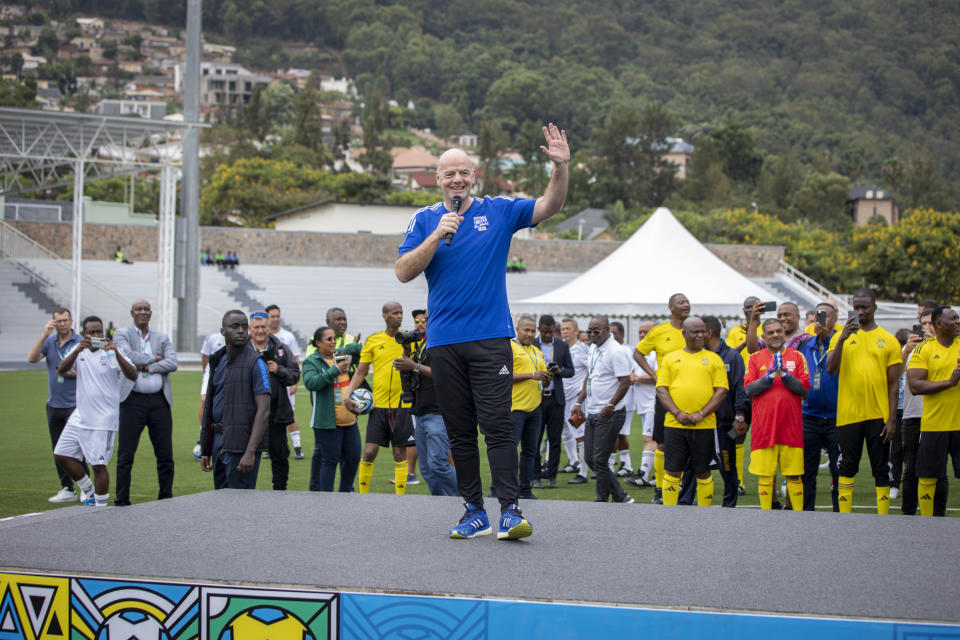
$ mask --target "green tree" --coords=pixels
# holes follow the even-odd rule
[[[850,190],[850,183],[847,178],[835,173],[826,174],[814,172],[808,174],[794,196],[791,211],[796,218],[805,218],[828,229],[841,231],[850,227],[851,220],[846,211],[846,204]]]
[[[254,89],[249,102],[240,109],[238,118],[240,126],[245,131],[256,141],[263,143],[274,129],[274,120],[268,106],[263,97],[265,89],[260,85]]]
[[[287,82],[280,81],[271,83],[265,88],[261,97],[265,107],[276,127],[283,127],[291,125],[293,120],[294,105],[297,93],[295,89]]]
[[[271,160],[260,158],[240,159],[231,166],[221,165],[201,191],[200,202],[201,224],[224,224],[231,218],[239,219],[244,226],[257,227],[266,226],[268,215],[326,199],[329,195],[322,187],[323,172],[284,160]]]
[[[102,55],[105,59],[112,60],[116,60],[119,50],[118,44],[116,40],[105,40],[102,45]]]
[[[944,187],[940,178],[933,157],[927,154],[911,158],[904,172],[902,195],[902,206],[907,209],[922,208],[945,209],[948,205]]]
[[[687,175],[680,190],[681,194],[690,201],[702,204],[712,209],[727,204],[730,198],[730,182],[724,173],[722,164],[714,143],[711,138],[704,138],[696,141],[695,152],[688,168]]]
[[[311,74],[303,90],[296,95],[293,104],[293,112],[294,142],[314,151],[324,157],[325,162],[329,160],[326,154],[323,139],[323,126],[322,115],[318,101],[315,86],[318,81],[315,74]]]
[[[36,99],[36,89],[37,91],[36,79],[32,76],[27,76],[22,83],[10,80],[0,80],[0,106],[23,108],[34,108],[38,106]]]
[[[732,123],[726,126],[711,132],[710,137],[714,142],[718,156],[723,165],[724,173],[732,180],[754,186],[759,177],[763,163],[763,158],[756,148],[751,133],[739,123]]]
[[[505,130],[498,123],[490,122],[483,122],[478,133],[478,151],[480,158],[480,166],[483,172],[483,176],[478,187],[480,191],[485,190],[489,191],[494,190],[497,180],[501,172],[499,155],[505,151],[509,142],[509,137]],[[494,189],[488,189],[487,184],[494,186]]]
[[[764,163],[758,184],[757,201],[764,208],[775,213],[781,217],[786,218],[796,192],[803,183],[803,168],[792,154],[787,153],[776,157],[773,161]]]
[[[377,176],[382,177],[388,175],[392,167],[392,157],[384,145],[388,114],[388,106],[380,88],[374,88],[369,94],[364,103],[364,108],[361,121],[364,151],[359,158],[360,162]]]
[[[39,32],[37,43],[33,48],[34,55],[44,56],[50,63],[56,59],[60,44],[59,39],[56,33],[52,28],[46,27]]]
[[[663,159],[670,147],[666,139],[671,133],[674,125],[672,117],[658,102],[641,110],[634,105],[620,104],[612,106],[602,129],[597,132],[597,157],[592,167],[595,178],[593,202],[598,206],[619,200],[628,208],[639,206],[660,206],[677,186],[674,166]]]

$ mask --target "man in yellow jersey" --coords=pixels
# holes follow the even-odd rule
[[[690,302],[683,293],[675,293],[669,298],[668,305],[671,316],[670,320],[654,327],[638,345],[632,357],[646,374],[656,379],[664,358],[667,354],[683,348],[685,343],[682,333],[682,326],[690,311]],[[662,504],[662,484],[664,469],[664,425],[666,411],[658,392],[654,412],[653,439],[657,444],[654,461],[655,479],[656,488],[653,503]],[[657,363],[657,372],[647,363],[645,358],[651,351],[656,351]]]
[[[370,412],[367,424],[365,443],[358,474],[360,493],[368,493],[375,459],[380,447],[392,446],[395,465],[395,493],[404,494],[408,479],[406,448],[415,446],[414,433],[409,413],[410,404],[401,402],[401,382],[399,373],[393,365],[395,360],[403,357],[403,347],[395,340],[403,319],[402,307],[397,301],[384,303],[382,308],[385,330],[374,334],[367,338],[361,351],[360,362],[343,397],[344,405],[350,410],[356,412],[356,406],[350,396],[359,386],[373,365],[373,389],[374,407]]]
[[[960,477],[960,380],[960,316],[950,306],[942,305],[935,308],[932,315],[936,337],[926,339],[917,346],[911,358],[906,380],[912,393],[924,396],[920,438],[917,452],[916,471],[918,478],[918,502],[922,516],[934,516],[934,499],[938,478],[944,474],[947,455],[951,455],[955,477]]]
[[[714,490],[710,466],[715,450],[716,411],[727,394],[728,386],[725,363],[717,354],[704,348],[708,329],[699,317],[690,317],[683,321],[682,332],[685,344],[684,348],[667,354],[658,365],[657,396],[667,412],[664,433],[665,470],[662,491],[664,505],[676,505],[679,493],[680,477],[689,462],[697,479],[697,501],[699,506],[711,506]]]
[[[863,287],[854,293],[851,313],[842,331],[831,339],[827,357],[827,372],[838,376],[837,425],[840,450],[838,493],[839,511],[843,513],[851,513],[855,475],[859,468],[862,451],[865,442],[875,482],[878,514],[889,514],[889,492],[891,477],[889,466],[889,443],[895,434],[901,359],[899,343],[894,336],[876,324],[874,317],[877,308],[875,291]]]
[[[749,364],[750,353],[747,349],[747,332],[754,307],[759,300],[756,296],[748,296],[743,303],[744,323],[731,328],[728,332],[725,341],[727,345],[741,354],[745,371]],[[738,491],[739,495],[745,495],[744,476],[744,445],[746,437],[746,432],[737,437],[735,444],[735,462],[739,485]],[[748,431],[752,420],[750,403],[749,402],[744,417]],[[761,329],[759,324],[756,329],[757,336],[760,337]]]
[[[532,315],[523,314],[518,319],[516,326],[516,337],[511,342],[513,358],[513,377],[511,417],[514,441],[521,448],[519,458],[519,479],[520,489],[519,498],[530,499],[537,499],[530,488],[535,476],[535,463],[542,423],[541,406],[541,392],[552,381],[552,376],[547,370],[546,363],[540,349],[533,344],[536,333],[536,322]]]

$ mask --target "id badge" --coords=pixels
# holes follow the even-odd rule
[[[542,392],[543,390],[543,386],[542,382],[538,380],[537,382],[538,386],[538,391]]]
[[[57,382],[58,384],[62,384],[65,382],[65,378],[62,376],[58,376],[57,378]]]
[[[813,376],[812,387],[814,390],[819,391],[821,387],[821,371],[815,371]]]

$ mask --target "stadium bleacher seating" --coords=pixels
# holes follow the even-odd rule
[[[202,267],[198,318],[199,338],[219,328],[221,314],[228,309],[239,308],[248,311],[275,303],[281,308],[285,325],[304,343],[324,321],[326,309],[334,305],[344,308],[349,318],[349,333],[367,336],[383,328],[381,309],[383,302],[398,300],[407,312],[426,305],[427,285],[422,276],[407,284],[399,284],[392,269],[257,265],[244,265],[235,270],[222,271],[212,267]],[[70,260],[20,259],[0,259],[0,292],[5,302],[0,307],[0,361],[22,361],[31,344],[35,341],[49,315],[25,293],[32,278],[17,263],[39,275],[48,284],[36,286],[52,303],[68,305],[72,274]],[[131,266],[109,261],[83,261],[83,312],[95,314],[118,327],[128,325],[130,305],[139,298],[155,301],[157,289],[157,263],[140,261]],[[523,299],[555,288],[575,277],[575,273],[530,272],[523,274],[506,274],[509,300]],[[412,328],[412,323],[407,315],[405,326]]]

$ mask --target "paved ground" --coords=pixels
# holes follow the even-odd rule
[[[493,535],[471,540],[449,540],[445,534],[461,513],[459,499],[417,496],[220,491],[118,509],[71,508],[0,522],[0,567],[51,572],[305,586],[330,589],[548,600],[951,622],[960,622],[960,520],[805,513],[604,504],[543,500],[525,505],[535,535],[522,541],[497,541]]]

